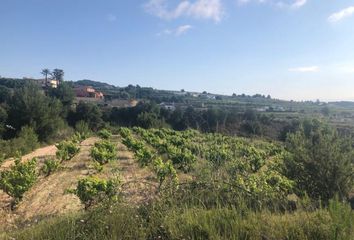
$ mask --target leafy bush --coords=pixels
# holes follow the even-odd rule
[[[64,141],[56,145],[56,146],[58,149],[56,153],[57,158],[61,160],[62,161],[67,161],[69,160],[77,154],[80,150],[80,149],[74,142],[70,141]]]
[[[104,141],[97,142],[91,150],[91,157],[96,161],[102,165],[116,159],[117,157],[117,151],[116,146],[112,143],[106,140],[102,140]]]
[[[189,149],[186,149],[178,148],[172,145],[167,145],[167,153],[173,164],[177,166],[177,168],[186,172],[190,171],[193,167],[193,165],[196,161],[196,159],[195,155],[193,155]]]
[[[60,162],[56,160],[52,159],[49,159],[45,161],[43,167],[42,165],[41,171],[47,176],[51,175],[54,172],[59,169],[60,165]]]
[[[91,206],[94,202],[100,201],[106,198],[112,199],[116,196],[120,182],[118,178],[109,180],[100,179],[95,177],[89,177],[80,180],[77,185],[77,189],[74,192],[85,206],[86,209]]]
[[[143,167],[147,166],[151,163],[153,156],[153,154],[148,148],[144,147],[136,151],[135,152],[135,157],[139,162],[139,164]]]
[[[21,162],[21,158],[15,159],[15,165],[10,168],[12,169],[0,172],[0,188],[7,194],[15,199],[15,203],[22,199],[23,195],[27,191],[33,186],[37,179],[36,165],[37,161],[35,158],[29,161],[25,162]]]
[[[98,136],[103,139],[107,140],[111,138],[112,134],[111,132],[106,129],[102,129],[104,130],[100,130],[98,133]]]
[[[131,130],[129,128],[125,128],[123,127],[119,129],[119,132],[122,137],[122,138],[126,138],[130,136],[131,136]]]
[[[159,182],[159,190],[167,178],[171,181],[172,184],[177,184],[178,180],[177,173],[173,166],[173,165],[171,161],[163,162],[164,161],[160,158],[156,158],[153,162],[153,169],[156,175]]]

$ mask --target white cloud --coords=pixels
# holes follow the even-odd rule
[[[293,72],[317,72],[321,69],[317,66],[307,66],[305,67],[299,67],[293,68],[289,68],[288,71]]]
[[[180,36],[186,33],[192,29],[194,27],[190,25],[182,25],[174,29],[166,29],[163,31],[157,34],[157,36],[168,35]]]
[[[261,3],[261,4],[265,3],[276,6],[281,8],[285,8],[298,9],[304,6],[308,1],[306,0],[292,0],[289,4],[289,1],[285,2],[287,1],[269,0],[238,0],[238,4],[241,5],[253,2],[257,3]]]
[[[217,22],[221,21],[224,13],[222,4],[220,0],[196,0],[193,2],[185,0],[181,2],[174,8],[170,9],[167,0],[149,0],[149,2],[144,5],[145,10],[150,13],[160,18],[168,20],[175,19],[182,17],[190,17],[198,19],[209,19],[213,20]]]
[[[293,8],[299,8],[303,6],[307,3],[307,0],[295,0],[295,2],[290,6]]]
[[[194,28],[190,25],[183,25],[181,26],[180,26],[176,29],[175,34],[176,35],[178,36],[183,34],[187,32],[191,29]]]
[[[112,14],[108,14],[106,17],[107,20],[111,22],[113,22],[117,20],[117,17],[116,16]]]
[[[349,17],[354,14],[354,6],[352,6],[347,8],[346,8],[329,16],[328,21],[334,23],[339,21],[343,19],[344,18]]]

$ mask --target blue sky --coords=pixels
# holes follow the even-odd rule
[[[206,91],[225,94],[240,93],[252,94],[260,93],[283,99],[306,100],[354,100],[354,0],[163,0],[0,0],[0,75],[8,77],[40,77],[39,71],[43,68],[61,68],[65,70],[65,78],[69,80],[90,79],[106,82],[120,86],[135,84],[162,89],[184,89],[192,91]]]

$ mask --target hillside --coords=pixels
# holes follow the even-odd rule
[[[98,134],[106,140],[95,137],[90,137],[78,144],[79,151],[68,160],[62,161],[59,168],[48,176],[44,175],[41,171],[45,159],[54,158],[58,150],[54,145],[39,149],[23,157],[21,162],[25,163],[35,156],[38,160],[36,167],[39,177],[12,211],[9,207],[11,199],[4,193],[0,193],[1,225],[5,235],[0,235],[0,239],[85,239],[114,239],[118,236],[125,239],[182,239],[187,238],[204,239],[281,239],[285,238],[300,239],[311,236],[327,238],[332,233],[324,230],[341,223],[343,227],[340,231],[341,239],[349,239],[354,230],[351,224],[354,220],[354,216],[347,206],[336,202],[330,202],[333,206],[328,210],[324,208],[308,213],[306,209],[316,206],[300,201],[294,193],[295,188],[294,181],[285,176],[282,169],[287,153],[281,143],[213,134],[205,134],[191,130],[181,132],[165,129],[120,128],[114,136],[105,131]],[[101,200],[88,205],[67,190],[76,188],[81,180],[90,179],[109,181],[120,178],[116,193],[119,198],[101,199],[102,195],[92,195]],[[118,150],[111,160],[98,167],[96,162],[104,159],[94,157],[93,150],[98,144],[108,142]],[[13,164],[12,160],[6,160],[1,166],[1,171],[5,171]],[[94,194],[93,190],[87,185],[88,194]],[[245,211],[241,216],[239,211]],[[245,238],[243,234],[251,237]]]

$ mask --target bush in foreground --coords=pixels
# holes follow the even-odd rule
[[[15,165],[10,168],[10,170],[6,170],[0,173],[0,189],[1,189],[10,196],[14,198],[14,204],[21,200],[25,192],[29,190],[33,186],[37,179],[38,175],[36,171],[36,165],[37,161],[35,158],[29,161],[25,162],[21,162],[21,158],[15,159]]]
[[[92,205],[93,203],[101,201],[107,198],[112,200],[116,196],[120,181],[117,179],[113,179],[109,180],[101,179],[94,177],[89,177],[80,180],[77,185],[77,188],[73,191],[79,198],[84,205],[86,209]]]

